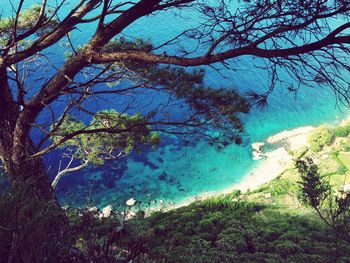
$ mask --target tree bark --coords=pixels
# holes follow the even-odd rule
[[[56,199],[54,191],[50,184],[44,164],[41,158],[31,159],[27,157],[35,153],[35,149],[29,134],[29,130],[18,131],[19,128],[18,121],[20,114],[20,106],[15,100],[8,83],[7,70],[5,66],[1,67],[1,60],[0,62],[0,159],[5,169],[5,173],[11,184],[10,190],[14,192],[14,197],[18,193],[22,194],[19,201],[24,207],[31,202],[45,202],[52,204],[52,208],[55,213],[55,225],[48,229],[46,233],[41,233],[37,240],[46,240],[42,242],[49,242],[55,236],[54,242],[69,242],[69,225],[67,217]],[[16,262],[20,256],[17,254],[19,250],[24,254],[29,253],[31,248],[15,242],[12,245],[8,255],[9,262]],[[14,238],[21,233],[20,224],[12,230]],[[19,142],[22,150],[21,154],[14,154],[14,148]],[[26,134],[24,139],[20,142],[15,139],[18,133]],[[29,234],[34,236],[30,238],[36,239],[36,230]],[[21,209],[15,213],[21,213]],[[43,217],[42,220],[48,220]],[[38,211],[33,211],[34,214]]]
[[[26,183],[30,183],[33,188],[32,192],[40,198],[57,202],[52,188],[48,179],[43,161],[39,158],[28,160],[26,157],[35,153],[33,144],[29,136],[29,131],[22,131],[27,135],[24,141],[20,142],[23,144],[23,151],[20,159],[14,156],[13,151],[15,144],[14,135],[18,127],[16,124],[20,113],[19,109],[20,107],[14,99],[8,83],[7,72],[6,66],[0,67],[0,157],[10,182],[16,186]]]

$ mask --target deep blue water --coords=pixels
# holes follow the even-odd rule
[[[277,89],[270,95],[268,107],[263,110],[254,108],[249,114],[242,117],[245,124],[244,144],[240,146],[232,145],[219,152],[204,142],[184,146],[177,137],[164,137],[161,145],[158,149],[145,151],[142,155],[134,154],[118,161],[108,163],[102,167],[85,169],[84,171],[65,176],[59,184],[58,192],[62,200],[69,203],[83,203],[90,196],[96,203],[102,205],[109,203],[116,204],[124,203],[128,198],[133,197],[139,200],[145,200],[150,198],[178,202],[189,197],[198,195],[204,192],[224,189],[240,181],[257,163],[252,160],[250,144],[257,141],[262,141],[271,135],[287,129],[308,125],[317,125],[323,123],[334,123],[347,116],[347,111],[336,106],[336,101],[331,90],[321,86],[313,88],[302,87],[297,94],[297,98],[283,89]],[[142,37],[150,40],[156,45],[178,34],[184,29],[196,24],[199,18],[197,14],[182,11],[182,18],[172,12],[161,13],[156,16],[141,19],[125,30],[124,35],[130,37]],[[267,73],[251,66],[253,58],[245,57],[232,64],[234,71],[221,68],[221,73],[226,79],[213,69],[206,68],[207,72],[205,81],[209,85],[215,87],[235,88],[243,92],[249,89],[262,92],[267,89]],[[82,27],[72,35],[73,42],[78,45],[88,39],[94,31],[94,27],[90,25]],[[117,97],[111,96],[88,106],[99,109],[117,107]],[[57,46],[47,51],[52,61],[59,66],[63,61],[63,47]],[[46,157],[47,165],[51,166],[50,171],[54,173],[60,158],[60,152],[55,152]],[[8,1],[0,0],[0,5],[4,12],[4,16],[11,14]],[[177,52],[175,47],[165,49],[169,54]],[[45,120],[48,116],[43,114],[40,119]],[[187,42],[188,48],[195,43]],[[36,1],[26,1],[27,5]],[[288,74],[282,76],[288,80]],[[335,20],[334,25],[340,22]]]

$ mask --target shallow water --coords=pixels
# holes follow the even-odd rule
[[[239,146],[232,145],[219,152],[204,142],[184,146],[178,138],[163,138],[163,143],[158,149],[146,151],[142,155],[134,154],[116,162],[111,162],[103,167],[87,169],[81,172],[65,176],[59,184],[58,191],[61,200],[66,203],[85,204],[87,199],[92,199],[95,204],[103,205],[110,203],[117,205],[122,204],[128,199],[133,197],[146,203],[150,200],[160,199],[177,203],[189,197],[195,196],[208,191],[217,191],[230,186],[240,181],[257,163],[252,160],[250,144],[257,141],[262,141],[271,135],[280,131],[306,125],[318,125],[322,123],[335,123],[347,116],[347,111],[336,106],[336,101],[331,90],[324,87],[315,88],[301,88],[296,97],[282,89],[275,90],[269,99],[269,105],[265,110],[253,109],[250,114],[242,117],[245,123],[246,132],[243,145]],[[207,67],[206,83],[214,87],[236,88],[241,91],[252,89],[263,92],[267,87],[266,72],[251,67],[252,58],[245,57],[231,65],[235,71],[222,69],[221,73],[227,78]],[[164,39],[168,39],[196,22],[196,15],[186,12],[182,13],[183,19],[170,12],[156,16],[142,19],[123,32],[128,36],[141,37],[152,40],[156,44],[161,44]],[[76,31],[73,35],[73,43],[80,44],[90,36],[84,32],[93,32],[92,28],[80,28],[84,34]],[[59,151],[49,155],[46,159],[47,165],[52,167],[50,171],[55,171],[59,158]],[[52,58],[59,65],[63,60],[62,50],[58,48],[50,50]],[[0,5],[8,15],[10,12],[8,1],[0,0]],[[113,99],[107,100],[104,104],[114,105]],[[167,53],[174,53],[173,48],[168,48]],[[187,43],[190,47],[194,43]],[[288,80],[286,73],[284,77]]]

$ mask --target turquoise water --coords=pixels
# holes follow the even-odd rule
[[[347,116],[347,111],[336,106],[336,101],[331,90],[324,87],[308,88],[300,88],[296,98],[285,90],[277,89],[269,96],[269,106],[263,110],[254,108],[249,114],[242,117],[245,124],[244,144],[240,146],[230,145],[220,153],[204,142],[184,146],[179,138],[173,137],[163,138],[163,143],[158,149],[145,151],[142,155],[134,154],[118,161],[108,163],[103,167],[95,168],[91,167],[78,173],[66,175],[59,184],[58,193],[63,202],[81,204],[89,198],[101,206],[110,203],[117,206],[124,203],[128,199],[133,197],[146,203],[150,200],[160,199],[177,203],[187,198],[207,192],[222,190],[238,182],[258,164],[251,159],[251,143],[264,140],[271,135],[287,129],[308,125],[318,125],[322,123],[335,123]],[[182,18],[172,12],[142,19],[123,32],[127,37],[143,37],[152,41],[156,45],[176,35],[186,28],[197,23],[199,17],[195,14],[183,11]],[[207,68],[206,83],[214,87],[236,88],[241,91],[252,89],[262,92],[267,89],[267,73],[251,66],[252,58],[245,57],[231,65],[235,70],[220,69],[225,78],[213,69]],[[81,28],[81,32],[75,32],[72,36],[74,43],[78,45],[88,38],[93,31],[91,27]],[[46,157],[47,165],[51,167],[51,172],[55,172],[60,155],[56,152]],[[59,65],[63,60],[62,49],[56,47],[50,50],[50,55]],[[104,105],[116,105],[112,98],[104,98]],[[5,14],[9,12],[7,1],[0,0],[0,6],[5,7]],[[175,47],[165,49],[169,54],[177,52]],[[189,48],[195,43],[187,42]],[[288,80],[286,73],[284,77]]]

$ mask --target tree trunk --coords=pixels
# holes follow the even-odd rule
[[[27,211],[25,207],[29,204],[47,204],[50,209],[50,215],[46,214],[41,214],[42,210],[33,208],[28,217],[23,218],[24,221],[33,219],[35,214],[45,223],[54,214],[54,225],[47,229],[42,233],[38,233],[35,228],[29,229],[27,233],[32,239],[43,243],[39,246],[44,246],[50,242],[54,242],[54,246],[59,247],[59,243],[69,244],[69,225],[65,213],[60,206],[55,196],[54,191],[50,184],[44,164],[41,158],[30,159],[29,157],[35,153],[35,149],[32,141],[29,135],[31,126],[30,119],[23,118],[21,119],[28,122],[26,126],[21,125],[20,118],[21,114],[20,110],[21,106],[14,98],[11,90],[9,86],[6,67],[2,67],[0,58],[0,162],[4,167],[6,176],[11,184],[11,195],[14,199],[12,200],[18,209],[11,212],[16,213],[10,223],[13,234],[13,240],[8,256],[8,262],[21,262],[20,258],[24,255],[35,255],[35,249],[31,244],[27,244],[23,235],[21,228],[25,222],[17,222],[17,216],[23,216],[22,211]],[[1,216],[8,212],[1,211]],[[20,198],[20,200],[15,199]]]
[[[59,258],[68,255],[73,236],[71,234],[68,218],[58,202],[53,189],[49,181],[43,161],[39,158],[31,160],[21,160],[18,162],[13,162],[11,156],[5,155],[5,160],[6,173],[11,184],[10,193],[14,195],[13,204],[20,203],[16,208],[14,218],[10,223],[14,227],[10,228],[12,232],[13,239],[7,257],[8,263],[22,262],[26,262],[26,259],[33,257],[32,262],[36,262],[38,256],[46,256],[46,250],[48,254],[52,254],[52,249],[56,250],[56,257]],[[30,153],[33,148],[32,143],[28,137],[27,142],[27,152]],[[38,252],[35,250],[39,247],[43,247],[42,251]],[[47,226],[47,221],[52,222],[48,228]],[[32,207],[29,214],[27,206]],[[31,223],[27,225],[26,220]],[[23,220],[18,221],[17,217]],[[36,218],[35,223],[32,221]],[[28,239],[32,241],[25,241]]]
[[[40,199],[48,201],[57,202],[54,192],[49,181],[45,167],[41,158],[37,158],[32,160],[20,160],[16,162],[11,161],[5,164],[6,170],[9,180],[13,186],[20,187],[25,184],[30,185],[32,190],[31,193]],[[32,148],[31,144],[29,147]]]
[[[20,127],[17,124],[20,114],[20,105],[15,100],[8,82],[7,68],[1,64],[0,60],[0,159],[4,166],[6,174],[8,175],[9,181],[17,186],[19,186],[24,183],[30,183],[33,187],[32,192],[40,198],[47,200],[51,200],[55,201],[55,195],[47,177],[44,165],[40,158],[29,160],[26,158],[34,153],[34,149],[33,144],[29,136],[29,129],[21,132],[26,135],[25,139],[21,142],[15,142],[15,134]],[[21,144],[22,148],[22,153],[19,155],[15,155],[13,151],[17,144]]]

